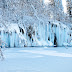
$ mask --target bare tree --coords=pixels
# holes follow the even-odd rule
[[[7,44],[1,40],[1,36],[0,39],[0,59],[3,60],[4,60],[4,56],[3,53],[2,48],[5,48]]]
[[[4,58],[3,53],[1,49],[2,45],[2,41],[0,37],[0,57],[2,61]]]

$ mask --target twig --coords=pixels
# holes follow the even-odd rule
[[[4,59],[3,53],[0,46],[0,56],[1,60],[5,60]]]

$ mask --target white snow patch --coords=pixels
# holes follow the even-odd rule
[[[22,50],[18,52],[26,52],[38,54],[47,55],[52,56],[65,57],[72,57],[72,54],[64,53],[60,53],[56,51],[49,51],[43,50],[45,51],[40,51],[28,50],[23,50],[25,51]]]

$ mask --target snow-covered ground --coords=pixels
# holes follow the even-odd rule
[[[25,47],[27,48],[8,48],[4,50],[3,51],[5,59],[2,61],[0,61],[0,72],[72,72],[72,48],[68,47],[70,48],[64,48],[62,47],[58,48],[60,47],[55,48],[49,47],[50,48],[44,47],[36,47],[38,48],[34,47],[33,48],[29,47],[31,48]]]

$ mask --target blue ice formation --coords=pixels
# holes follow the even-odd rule
[[[71,40],[72,36],[72,35],[69,28],[65,25],[63,23],[59,22],[55,21],[57,22],[53,21],[55,22],[48,21],[47,25],[46,23],[45,25],[42,21],[40,22],[39,23],[39,24],[35,26],[36,25],[31,25],[27,27],[21,26],[21,27],[17,24],[12,24],[8,26],[7,27],[7,31],[6,28],[2,27],[0,29],[0,34],[1,40],[5,42],[7,46],[13,48],[14,47],[18,47],[33,46],[65,46],[70,45],[71,47],[72,43],[72,38]]]

